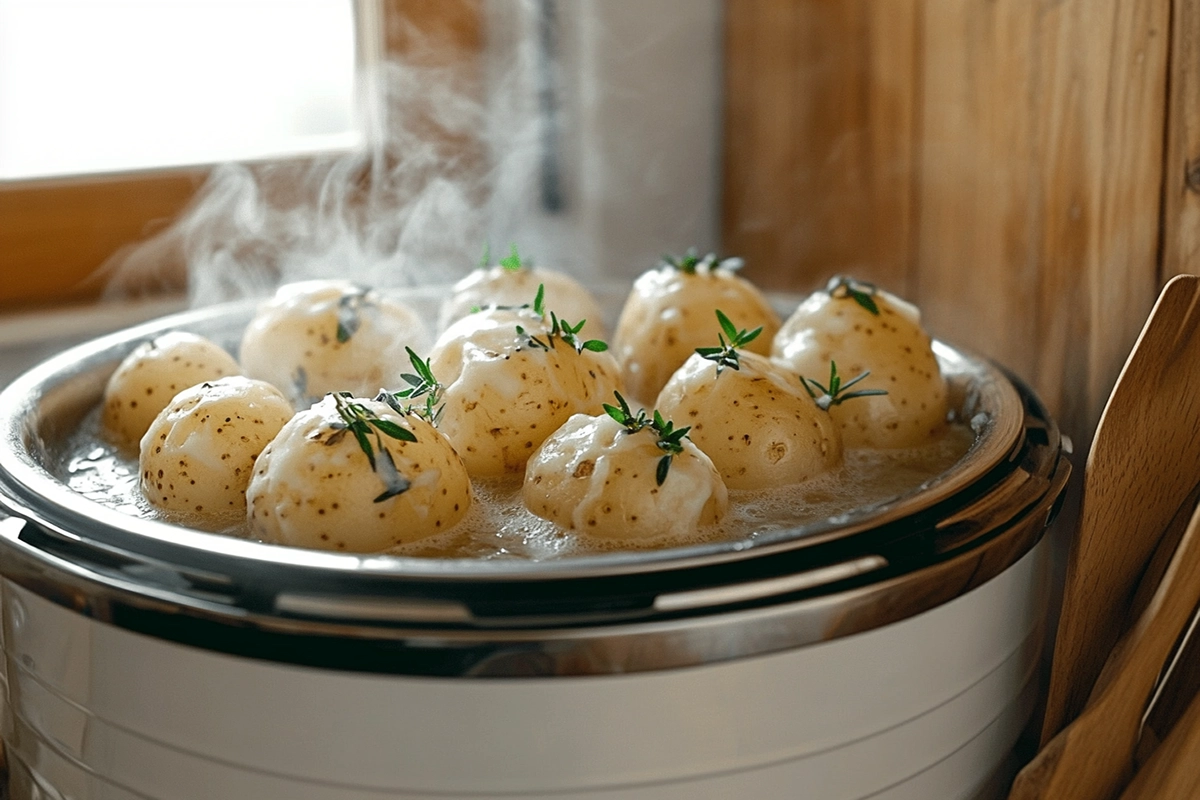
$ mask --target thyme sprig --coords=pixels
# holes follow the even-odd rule
[[[596,352],[604,352],[609,348],[606,342],[597,339],[585,340],[578,335],[587,321],[582,320],[573,325],[565,320],[560,320],[553,311],[547,312],[545,308],[545,298],[544,283],[539,285],[533,304],[520,306],[519,309],[531,309],[538,318],[544,321],[548,312],[551,324],[548,330],[540,337],[529,332],[521,325],[516,325],[516,332],[522,339],[524,346],[545,350],[554,349],[556,337],[574,349],[578,354],[585,350]]]
[[[694,275],[699,267],[705,267],[710,271],[720,269],[731,271],[736,271],[744,267],[744,259],[737,257],[718,258],[716,254],[711,252],[702,257],[698,255],[697,251],[694,247],[688,249],[683,256],[664,254],[660,261],[659,267],[670,267],[690,275]]]
[[[410,481],[400,474],[389,451],[383,442],[382,435],[401,441],[416,443],[417,439],[411,431],[389,420],[382,419],[370,409],[360,403],[353,402],[353,396],[350,392],[333,393],[335,408],[340,418],[342,427],[325,441],[327,445],[337,444],[348,430],[352,434],[367,457],[372,469],[381,479],[386,490],[373,500],[378,503],[404,493],[410,488]]]
[[[336,337],[338,342],[343,344],[349,341],[361,326],[362,321],[361,314],[362,310],[374,305],[368,298],[369,289],[361,286],[355,286],[340,297],[338,301]]]
[[[620,406],[613,406],[606,403],[602,405],[606,413],[624,427],[627,433],[636,433],[651,424],[644,408],[639,410],[636,414],[633,413],[624,397],[618,392],[613,392]]]
[[[886,395],[888,391],[880,389],[864,389],[852,392],[845,391],[870,375],[870,371],[866,371],[843,384],[837,370],[836,363],[831,360],[830,365],[830,377],[828,386],[823,386],[815,380],[800,376],[802,384],[806,390],[820,408],[827,411],[832,405],[839,405],[847,400],[861,397]]]
[[[613,392],[619,405],[602,404],[606,413],[624,427],[626,433],[636,433],[644,429],[650,429],[657,437],[656,446],[666,453],[658,461],[656,469],[656,481],[658,486],[662,486],[668,475],[673,458],[683,452],[682,441],[690,430],[690,426],[676,429],[672,421],[665,420],[656,409],[649,418],[644,408],[634,414],[623,396],[618,392]]]
[[[408,384],[409,388],[395,392],[381,392],[376,399],[385,402],[400,415],[414,415],[433,425],[437,426],[444,410],[443,400],[445,387],[438,381],[431,368],[430,361],[421,359],[410,347],[405,347],[415,373],[402,373],[400,377]],[[402,404],[401,400],[415,400],[424,396],[424,401],[422,405]]]
[[[720,342],[720,347],[708,347],[696,348],[696,352],[704,358],[716,363],[718,376],[723,368],[729,367],[735,370],[740,370],[739,355],[737,349],[742,348],[760,335],[763,329],[761,326],[751,331],[744,329],[739,330],[721,310],[715,310],[722,332],[717,335]]]
[[[880,312],[874,298],[879,289],[873,284],[856,280],[847,276],[840,275],[832,278],[827,285],[826,290],[831,297],[838,298],[851,298],[863,308],[874,315],[879,316]]]
[[[510,243],[510,250],[509,255],[499,260],[498,264],[506,270],[513,272],[518,271],[523,268],[532,268],[533,262],[529,259],[522,259],[519,254],[515,243]],[[492,265],[491,241],[485,241],[482,254],[478,264],[479,268],[486,269]]]

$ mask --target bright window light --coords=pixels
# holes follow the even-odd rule
[[[0,180],[107,172],[274,157],[350,147],[358,143],[355,84],[355,27],[350,0],[0,0]]]

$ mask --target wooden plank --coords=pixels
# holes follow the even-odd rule
[[[1085,0],[1067,0],[1032,13],[1024,3],[975,3],[941,7],[925,16],[926,55],[919,230],[918,299],[937,334],[999,359],[1030,381],[1081,449],[1086,447],[1112,385],[1156,297],[1169,0],[1118,0],[1099,9]],[[1057,731],[1083,704],[1110,642],[1089,642],[1100,661],[1084,659],[1070,686],[1052,689],[1045,733]],[[1126,598],[1096,599],[1111,608]]]
[[[912,253],[912,174],[917,0],[824,2],[820,0],[728,0],[726,16],[726,101],[723,176],[722,249],[746,257],[748,276],[765,285],[785,289],[808,289],[833,272],[846,271],[906,293]]]
[[[1200,3],[1196,0],[1174,0],[1171,34],[1171,55],[1163,200],[1163,242],[1161,283],[1178,273],[1200,274]]]
[[[1156,294],[1165,78],[1170,0],[1120,0],[1105,6],[1105,14],[1084,0],[1048,5],[1035,15],[1022,3],[959,3],[925,15],[926,54],[919,228],[918,297],[935,331],[1004,362],[1032,382],[1078,444],[1086,445],[1109,391]]]
[[[103,288],[103,278],[95,274],[96,269],[125,244],[145,237],[162,228],[187,205],[206,174],[206,170],[186,170],[174,172],[97,177],[73,181],[32,181],[0,186],[0,268],[4,279],[0,283],[0,308],[69,301],[97,296]],[[182,272],[174,275],[173,288],[182,288]]]

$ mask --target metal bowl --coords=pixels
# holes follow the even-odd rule
[[[1069,472],[1054,424],[1030,392],[989,362],[936,342],[935,350],[949,383],[952,408],[975,432],[975,442],[959,463],[909,493],[823,521],[770,532],[749,540],[531,562],[339,554],[292,548],[213,534],[122,513],[76,494],[66,483],[68,440],[86,414],[98,405],[107,377],[136,345],[167,330],[191,330],[234,348],[254,305],[243,302],[163,318],[76,347],[31,370],[0,395],[0,507],[17,520],[0,540],[5,575],[88,614],[132,629],[243,654],[283,650],[290,661],[424,674],[541,674],[604,669],[589,655],[623,637],[686,632],[686,647],[637,649],[614,670],[661,669],[780,650],[866,630],[918,613],[980,585],[1018,560],[1041,536]],[[341,640],[336,654],[296,644],[297,637]]]

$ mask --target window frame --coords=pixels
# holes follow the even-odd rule
[[[93,301],[103,293],[105,281],[103,265],[124,247],[158,233],[187,208],[210,175],[212,164],[116,173],[0,181],[0,311]],[[352,0],[356,32],[356,57],[361,74],[370,74],[366,68],[381,60],[391,47],[386,33],[393,17],[401,13],[401,4],[393,0]],[[181,257],[178,263],[165,265],[155,286],[146,287],[153,294],[179,294],[186,288],[186,276]],[[364,81],[358,86],[361,123],[369,133],[378,100],[369,82]],[[311,156],[263,163],[307,163]],[[416,3],[429,14],[437,3]]]

